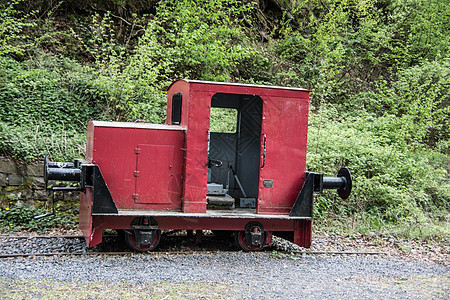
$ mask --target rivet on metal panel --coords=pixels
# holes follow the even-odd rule
[[[139,177],[139,171],[134,171],[134,177]]]
[[[138,148],[133,149],[135,150],[135,154],[140,154],[140,148],[136,147]]]

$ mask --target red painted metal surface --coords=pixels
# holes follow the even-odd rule
[[[162,230],[221,230],[240,231],[244,229],[248,222],[254,221],[256,219],[240,218],[229,219],[205,217],[198,218],[194,217],[154,217],[158,224],[158,228]],[[276,231],[283,231],[294,232],[294,238],[293,242],[302,247],[311,247],[312,220],[280,219],[268,219],[266,220],[258,220],[263,226],[265,231],[269,232]],[[93,216],[92,233],[87,241],[89,247],[95,246],[101,242],[101,233],[103,229],[132,229],[131,224],[135,217],[133,216],[120,217],[114,216]]]
[[[281,214],[289,214],[289,213],[304,182],[304,174],[306,168],[307,133],[309,104],[308,93],[301,93],[281,96],[275,96],[271,95],[263,98],[263,113],[262,132],[266,139],[266,150],[264,167],[260,171],[259,193],[257,207],[258,213]],[[268,187],[263,184],[263,180],[270,180],[274,186]],[[261,160],[264,160],[262,153]]]
[[[182,174],[184,159],[184,142],[185,130],[178,126],[108,122],[90,122],[88,127],[87,158],[91,158],[91,162],[98,165],[101,171],[115,203],[118,209],[181,210]]]
[[[258,213],[265,214],[289,214],[304,181],[304,174],[306,167],[306,155],[309,100],[309,91],[303,89],[223,83],[190,81],[182,80],[174,83],[168,90],[167,124],[171,123],[172,95],[182,92],[183,98],[181,126],[186,127],[186,161],[183,212],[206,212],[207,154],[207,145],[211,100],[215,93],[223,93],[245,95],[258,95],[263,101],[262,129],[260,157],[260,166],[265,166],[260,170],[259,183],[259,192],[257,204]],[[273,181],[273,187],[268,187],[263,185],[264,179]],[[266,150],[264,155],[264,134],[266,138]]]

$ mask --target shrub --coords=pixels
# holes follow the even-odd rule
[[[200,1],[184,0],[182,1],[166,1],[160,2],[154,19],[150,21],[136,49],[136,54],[132,57],[128,72],[136,76],[144,78],[148,84],[161,88],[165,88],[174,80],[180,78],[187,78],[203,80],[230,81],[237,73],[241,62],[253,56],[255,52],[246,36],[238,17],[251,8],[240,1],[221,0],[207,1]]]
[[[60,227],[68,229],[73,229],[75,226],[75,222],[73,219],[59,215],[39,219],[35,220],[33,217],[47,213],[42,209],[36,209],[32,207],[20,206],[7,209],[0,209],[0,231],[18,231],[22,230],[37,231],[41,232],[52,229],[56,227]]]
[[[28,14],[23,13],[17,9],[18,4],[24,0],[16,0],[11,2],[7,1],[6,2],[2,1],[0,4],[0,56],[9,55],[16,57],[18,59],[23,59],[26,51],[35,44],[33,40],[27,33],[27,29],[37,26],[36,22],[30,20],[35,12],[32,12]]]
[[[0,109],[0,149],[3,155],[8,155],[29,161],[41,157],[46,153],[53,155],[57,158],[79,157],[84,150],[80,150],[84,142],[79,143],[83,138],[86,126],[88,121],[100,115],[100,108],[95,96],[89,92],[89,85],[92,75],[86,74],[83,69],[71,61],[48,56],[42,56],[37,60],[19,63],[10,58],[0,56],[0,81],[4,83],[0,87],[0,98],[2,102]],[[35,65],[39,64],[39,68]]]
[[[313,114],[311,118],[308,142],[308,169],[334,175],[341,166],[347,166],[352,172],[354,183],[352,194],[348,200],[343,201],[333,192],[328,192],[316,199],[315,208],[317,217],[323,220],[324,216],[332,217],[337,216],[347,217],[356,214],[367,213],[380,218],[385,222],[400,223],[410,219],[417,220],[426,220],[424,212],[437,213],[450,207],[450,185],[447,167],[449,157],[442,154],[424,149],[420,151],[412,149],[402,142],[403,135],[400,130],[392,130],[396,125],[395,116],[386,116],[382,118],[377,118],[372,115],[363,113],[359,116],[341,115],[331,108],[323,108],[320,114]]]

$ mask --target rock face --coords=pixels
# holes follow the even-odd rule
[[[43,169],[43,162],[35,163],[31,163],[26,165],[20,164],[12,159],[0,157],[0,208],[9,208],[22,205],[40,207],[51,205],[52,200],[55,200],[55,207],[64,207],[65,213],[71,213],[76,214],[78,209],[79,197],[78,193],[67,193],[57,192],[54,196],[52,192],[46,190]]]

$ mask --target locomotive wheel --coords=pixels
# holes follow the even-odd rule
[[[138,247],[135,239],[135,235],[134,230],[125,230],[125,240],[129,248],[133,250],[138,252],[153,251],[159,244],[161,237],[161,231],[159,230],[155,230],[155,232],[153,240],[151,244],[143,246]]]
[[[258,246],[250,247],[248,246],[246,240],[246,236],[245,231],[236,231],[234,235],[236,245],[242,250],[246,252],[253,251],[260,251],[266,243],[267,234],[264,232],[263,240],[262,244]]]

